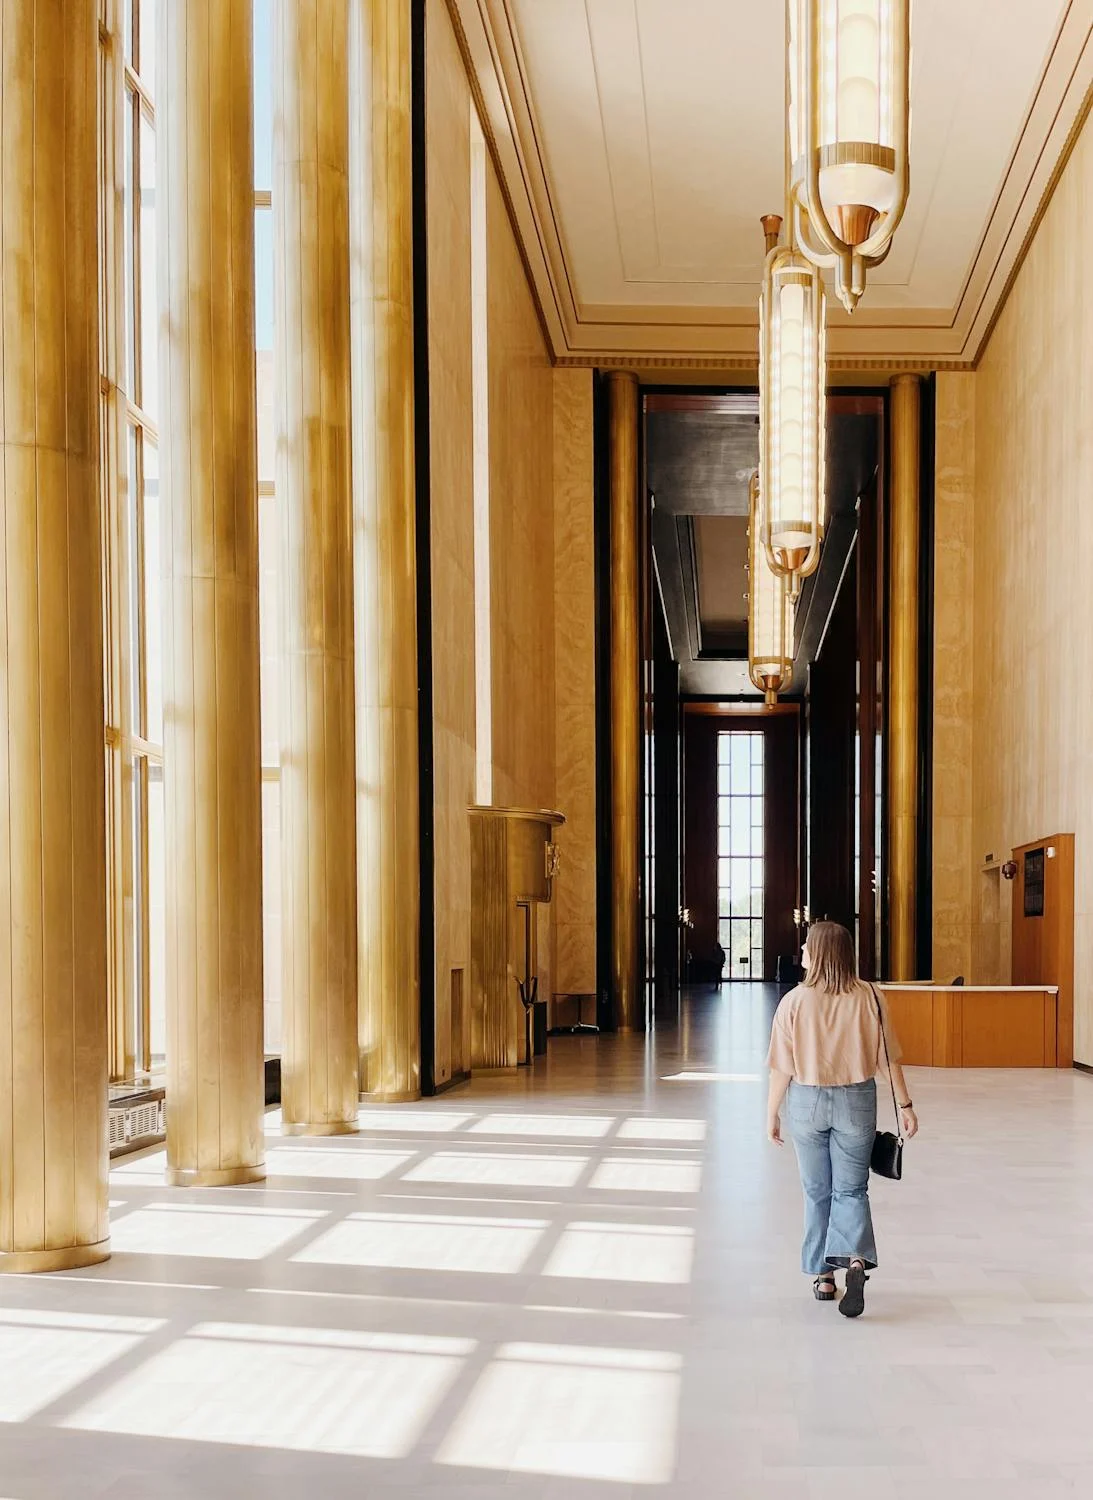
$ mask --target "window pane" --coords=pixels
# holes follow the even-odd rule
[[[158,410],[158,313],[156,263],[156,152],[154,128],[142,111],[139,119],[140,141],[140,228],[141,365],[140,402],[143,410],[155,421]]]
[[[254,50],[253,55],[254,135],[255,189],[268,191],[272,189],[273,139],[272,66],[272,0],[254,0],[253,15]]]
[[[261,350],[272,350],[274,346],[274,279],[273,216],[271,208],[260,208],[255,210],[255,277],[256,283],[255,306],[256,349]]]
[[[273,482],[275,478],[275,428],[273,354],[274,331],[273,250],[273,234],[272,211],[260,208],[255,214],[256,328],[256,384],[257,406],[258,482]]]
[[[155,443],[145,435],[143,441],[143,599],[144,621],[146,700],[145,736],[156,744],[163,744],[163,712],[161,510],[158,468],[158,453]]]
[[[262,765],[273,767],[279,765],[279,738],[280,616],[278,601],[279,518],[276,498],[271,495],[259,498],[259,556],[260,665]]]
[[[142,654],[140,568],[141,548],[140,510],[137,495],[139,481],[141,437],[137,427],[128,425],[127,462],[126,524],[129,556],[128,563],[129,660],[130,706],[133,727],[137,733],[144,734],[144,720],[141,687],[141,668]]]
[[[740,743],[742,751],[734,751],[731,769],[731,790],[734,795],[747,795],[751,789],[749,764],[746,755],[746,739],[742,736],[734,736]]]
[[[734,855],[747,856],[750,852],[750,824],[744,820],[748,811],[747,804],[734,799],[732,823],[730,829],[731,847],[730,852]]]
[[[142,83],[149,94],[154,94],[155,80],[156,28],[157,10],[162,0],[140,0],[139,23],[140,27],[139,46],[139,72]],[[126,0],[131,5],[133,0]]]
[[[165,928],[165,858],[163,769],[161,764],[150,761],[148,767],[148,909],[147,917],[149,966],[149,1038],[152,1068],[158,1068],[164,1065],[166,1046],[166,951]]]
[[[264,985],[264,1032],[266,1052],[279,1056],[282,1048],[281,927],[280,808],[280,783],[276,781],[262,781]]]
[[[129,764],[129,773],[132,779],[131,820],[133,855],[133,899],[131,904],[132,916],[133,966],[134,983],[131,994],[126,995],[126,1006],[130,1013],[137,1070],[143,1067],[145,1037],[143,1010],[144,981],[147,946],[147,935],[144,873],[146,861],[144,831],[146,824],[146,790],[142,776],[143,758],[133,757]]]
[[[124,268],[124,313],[125,387],[128,395],[135,398],[137,392],[136,377],[137,350],[136,345],[136,312],[135,275],[136,253],[136,165],[134,156],[137,102],[135,94],[127,88],[125,96],[125,109],[123,123],[124,149],[124,241],[122,257]]]

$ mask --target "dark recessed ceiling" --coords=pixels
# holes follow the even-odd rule
[[[758,414],[744,414],[649,410],[646,417],[646,480],[658,506],[676,515],[748,515],[748,479],[758,463]]]
[[[645,468],[653,506],[652,537],[655,570],[674,656],[679,662],[684,695],[757,696],[747,676],[746,534],[749,478],[758,463],[758,394],[694,395],[651,394],[645,397]],[[883,397],[829,395],[827,450],[827,533],[820,568],[806,583],[797,613],[795,687],[802,683],[808,662],[815,654],[855,535],[857,501],[877,472],[882,429]]]

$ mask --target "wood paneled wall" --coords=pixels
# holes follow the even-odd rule
[[[856,900],[854,882],[855,765],[857,624],[856,557],[845,574],[818,658],[810,668],[807,707],[809,841],[808,904],[813,920],[829,919],[853,929]]]

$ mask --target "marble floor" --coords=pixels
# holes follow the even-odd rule
[[[271,1114],[268,1183],[240,1190],[166,1190],[160,1152],[126,1160],[112,1173],[113,1259],[88,1273],[0,1282],[0,1496],[7,1500],[163,1497],[405,1500],[616,1500],[650,1494],[701,1500],[1050,1500],[1093,1493],[1093,1078],[1075,1073],[910,1073],[923,1133],[908,1147],[905,1182],[875,1186],[881,1267],[870,1282],[867,1315],[855,1324],[812,1300],[797,1266],[800,1207],[793,1157],[765,1143],[763,1062],[772,998],[760,986],[690,997],[680,1027],[643,1038],[557,1038],[532,1074],[482,1081],[422,1105],[362,1110],[360,1137],[315,1141],[282,1138]]]

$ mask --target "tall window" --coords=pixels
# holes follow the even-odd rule
[[[764,978],[764,737],[762,732],[721,732],[718,737],[718,894],[719,940],[727,955],[726,974],[729,979]]]
[[[157,297],[155,96],[156,20],[162,0],[99,0],[99,178],[101,451],[106,713],[111,1075],[124,1080],[163,1067],[166,1044],[161,537],[158,424],[159,305]],[[280,1049],[280,932],[278,671],[280,647],[276,608],[279,540],[274,491],[274,376],[272,174],[272,0],[254,0],[254,35],[256,326],[260,566],[266,1035],[267,1051]]]
[[[280,617],[278,611],[280,524],[275,491],[276,422],[274,372],[275,366],[273,188],[273,0],[255,0],[253,11],[254,37],[254,83],[256,386],[257,400],[261,685],[265,1046],[268,1053],[280,1053],[282,1006],[279,715]]]
[[[165,1045],[165,964],[163,806],[163,714],[160,577],[160,503],[158,449],[158,309],[156,287],[156,219],[154,71],[157,0],[102,0],[100,7],[100,270],[102,315],[100,333],[108,799],[111,912],[112,1071],[115,1077],[131,1076],[162,1064]]]

